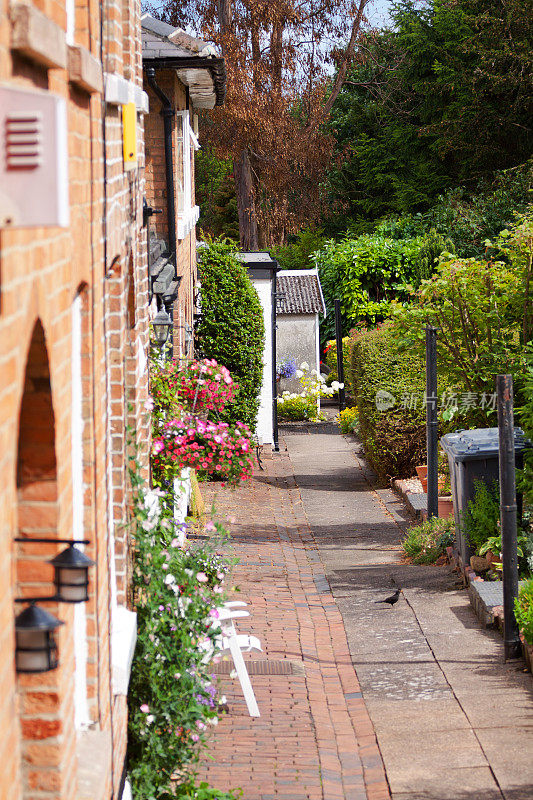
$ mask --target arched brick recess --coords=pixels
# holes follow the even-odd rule
[[[23,396],[20,409],[17,466],[18,525],[16,535],[29,541],[17,544],[15,566],[16,596],[54,595],[53,569],[46,561],[58,552],[58,546],[53,544],[32,544],[31,539],[37,537],[57,538],[58,509],[57,469],[55,447],[55,422],[51,391],[49,363],[43,327],[39,319],[35,324],[27,358]],[[61,767],[62,758],[63,716],[61,684],[63,672],[61,667],[54,671],[38,674],[21,674],[17,676],[22,742],[22,783],[24,800],[33,800],[37,796],[51,800],[67,797],[66,786],[72,779]],[[66,637],[64,633],[58,635],[60,660],[64,663],[70,659],[66,651]],[[59,617],[58,604],[47,603],[43,607]]]

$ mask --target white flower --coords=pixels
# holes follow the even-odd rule
[[[154,715],[149,714],[146,718],[146,720],[147,724],[151,724],[154,721],[155,717]]]
[[[211,717],[213,718],[208,718],[207,723],[213,726],[219,725],[218,724],[218,718],[216,717]]]
[[[299,378],[303,377],[304,373],[301,369],[298,369],[295,374],[297,378]]]
[[[308,371],[310,368],[308,363],[304,361],[304,362],[301,363],[300,368],[301,370]]]

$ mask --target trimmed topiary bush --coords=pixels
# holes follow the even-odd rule
[[[364,446],[365,454],[378,474],[383,477],[408,477],[414,474],[416,465],[426,461],[425,408],[421,399],[425,389],[425,365],[418,354],[399,353],[395,346],[395,339],[389,324],[385,323],[377,329],[359,332],[353,338],[351,368],[353,391],[359,414],[359,425],[358,434]]]
[[[221,419],[230,424],[240,421],[255,429],[263,371],[264,328],[262,308],[257,294],[248,276],[246,268],[235,255],[234,244],[225,240],[214,240],[199,250],[198,267],[201,283],[202,317],[196,333],[196,349],[199,356],[213,359],[227,367],[239,387],[235,399],[221,414]]]

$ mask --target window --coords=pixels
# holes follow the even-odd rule
[[[184,239],[195,225],[199,217],[199,208],[193,202],[192,182],[194,151],[199,148],[198,140],[190,124],[190,115],[188,110],[177,111],[177,133],[178,139],[177,154],[177,177],[178,239]]]

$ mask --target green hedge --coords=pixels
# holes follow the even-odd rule
[[[394,337],[387,323],[376,329],[357,333],[353,339],[351,358],[351,373],[353,384],[353,391],[359,414],[359,436],[363,444],[366,456],[378,474],[383,477],[408,477],[414,474],[416,465],[426,461],[425,410],[421,401],[425,387],[425,365],[417,354],[397,352]],[[396,403],[386,410],[379,410],[376,405],[376,396],[379,391],[391,393]],[[417,408],[403,408],[404,397],[417,397]]]
[[[196,352],[199,357],[211,358],[226,366],[239,385],[239,389],[235,401],[225,409],[222,419],[230,424],[241,421],[255,429],[263,371],[264,327],[261,303],[242,262],[236,257],[234,244],[225,240],[216,240],[199,249],[198,266],[201,285],[202,317],[196,333]]]

